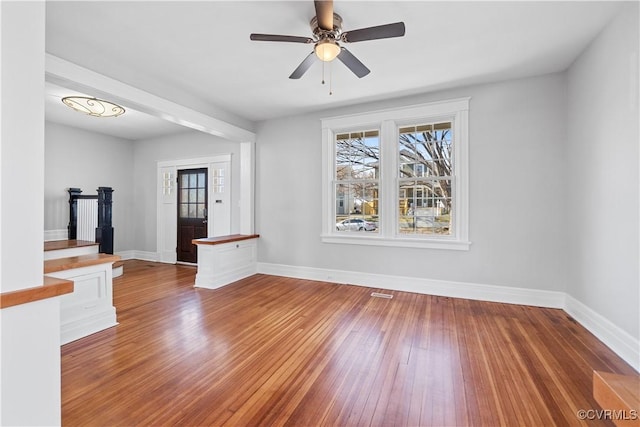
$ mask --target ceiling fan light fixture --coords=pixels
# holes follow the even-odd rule
[[[321,61],[329,62],[335,59],[340,53],[341,49],[335,40],[331,39],[324,39],[319,41],[316,45],[314,49],[316,55]]]
[[[91,97],[76,96],[62,97],[62,102],[69,107],[79,112],[96,117],[116,117],[123,114],[126,110],[124,108],[111,102]]]

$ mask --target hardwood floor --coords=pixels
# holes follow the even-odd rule
[[[516,426],[587,425],[577,417],[578,410],[599,409],[592,395],[592,370],[629,374],[636,372],[561,310],[447,298],[262,275],[257,275],[216,290],[193,289],[195,268],[127,260],[124,275],[114,280],[114,298],[119,326],[62,346],[62,415],[64,426],[117,425],[222,425],[243,426],[266,425],[314,426],[323,425],[430,426],[497,425]],[[392,299],[370,297],[373,290],[394,295]],[[603,421],[589,421],[589,425],[613,425]]]

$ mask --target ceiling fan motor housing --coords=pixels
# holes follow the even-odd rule
[[[336,13],[333,13],[333,30],[329,31],[323,29],[319,27],[317,15],[313,17],[310,22],[310,26],[314,35],[317,40],[331,39],[335,40],[339,40],[342,32],[342,20],[341,16]]]

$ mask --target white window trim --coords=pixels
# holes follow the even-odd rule
[[[469,205],[469,154],[468,115],[470,97],[384,110],[322,119],[322,152],[323,160],[322,173],[323,187],[322,196],[323,218],[321,241],[326,243],[330,243],[458,250],[468,250],[471,243],[468,239]],[[454,142],[454,159],[453,196],[455,207],[453,214],[453,234],[449,236],[415,236],[399,235],[396,228],[397,218],[397,146],[383,141],[397,141],[397,129],[404,124],[436,120],[440,119],[453,120]],[[381,141],[381,167],[379,172],[380,186],[380,197],[379,214],[381,222],[378,234],[335,233],[335,210],[333,182],[335,171],[335,135],[342,132],[366,129],[380,129]],[[393,179],[386,177],[392,173]]]

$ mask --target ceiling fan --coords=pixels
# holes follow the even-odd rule
[[[311,20],[310,25],[313,33],[313,37],[268,34],[251,34],[249,39],[257,41],[291,42],[295,43],[314,44],[314,49],[291,74],[288,78],[299,79],[318,58],[322,61],[329,62],[337,58],[360,79],[370,73],[369,69],[344,47],[339,43],[350,43],[371,40],[405,36],[405,26],[403,22],[399,22],[342,32],[342,18],[333,11],[333,0],[314,0],[316,15]]]

